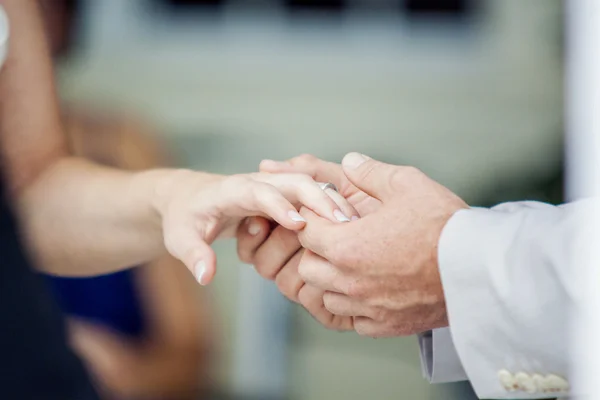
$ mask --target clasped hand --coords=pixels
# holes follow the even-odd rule
[[[459,197],[414,168],[385,164],[352,152],[344,158],[343,166],[323,161],[311,156],[301,156],[285,162],[265,161],[261,162],[261,171],[272,173],[304,173],[319,181],[335,183],[341,194],[358,213],[360,217],[343,224],[337,223],[308,207],[303,207],[300,213],[307,223],[303,230],[295,232],[282,225],[271,230],[270,224],[262,218],[252,218],[238,229],[238,254],[243,261],[254,265],[260,275],[275,282],[282,293],[291,300],[304,306],[314,318],[328,328],[338,330],[356,330],[359,334],[374,337],[403,336],[447,326],[446,306],[437,260],[438,241],[444,225],[455,212],[468,206]]]
[[[265,172],[230,176],[220,176],[185,170],[171,172],[157,186],[154,208],[160,216],[165,246],[169,253],[183,262],[194,275],[200,284],[208,284],[213,278],[216,271],[216,256],[210,246],[216,239],[234,236],[241,222],[248,216],[261,216],[275,222],[282,228],[290,232],[297,231],[305,227],[307,220],[296,211],[303,206],[332,223],[347,222],[358,214],[345,198],[332,191],[324,192],[316,181],[307,175],[296,172],[273,174]]]

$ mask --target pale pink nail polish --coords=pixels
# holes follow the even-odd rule
[[[294,211],[290,211],[289,210],[288,215],[292,221],[297,222],[306,222],[306,221],[298,212]]]
[[[336,219],[341,222],[350,222],[350,219],[339,210],[334,210],[333,214]]]
[[[195,276],[200,285],[205,285],[202,280],[204,275],[206,271],[206,266],[205,262],[201,260],[195,265]]]

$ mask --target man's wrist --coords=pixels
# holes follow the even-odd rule
[[[439,319],[436,325],[431,327],[432,329],[445,328],[449,326],[446,301],[441,275],[439,259],[439,253],[440,239],[445,228],[451,220],[458,212],[469,208],[465,202],[461,204],[458,204],[454,211],[450,213],[444,219],[435,235],[436,238],[432,256],[433,261],[433,265],[432,269],[435,276],[436,287],[435,294],[440,300],[439,307],[438,306]]]

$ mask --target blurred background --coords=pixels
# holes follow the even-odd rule
[[[563,3],[556,0],[104,0],[52,1],[47,3],[68,6],[69,14],[52,13],[51,24],[69,40],[56,45],[60,95],[65,104],[134,116],[149,126],[176,164],[220,173],[254,172],[262,158],[284,159],[307,152],[337,162],[349,151],[359,151],[391,163],[413,164],[460,195],[473,205],[491,205],[502,201],[530,199],[560,202],[562,197],[563,153]],[[234,242],[217,243],[219,270],[215,284],[205,290],[214,307],[210,330],[218,331],[210,379],[216,398],[320,400],[337,399],[474,399],[468,383],[430,386],[422,377],[416,338],[370,339],[347,333],[326,332],[301,309],[282,299],[272,283],[261,281],[252,269],[237,262]]]

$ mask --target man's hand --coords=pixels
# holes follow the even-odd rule
[[[359,333],[372,336],[386,336],[415,333],[446,324],[445,306],[437,266],[437,240],[446,220],[457,210],[468,206],[450,192],[413,168],[385,165],[369,159],[355,170],[347,166],[345,172],[340,165],[304,155],[285,162],[263,161],[261,170],[267,172],[299,172],[308,174],[318,181],[333,182],[364,219],[339,226],[328,224],[305,210],[302,214],[311,220],[301,238],[306,245],[328,256],[333,263],[311,251],[304,251],[295,233],[277,227],[271,233],[269,223],[259,218],[250,220],[238,230],[238,252],[242,260],[252,264],[263,277],[276,281],[277,286],[286,297],[303,305],[317,320],[330,329],[345,330],[355,328]],[[355,155],[344,159],[349,163]]]
[[[264,160],[260,165],[260,172],[277,173],[300,173],[310,175],[315,181],[333,183],[337,187],[339,194],[347,200],[361,216],[367,215],[377,210],[381,204],[380,200],[374,198],[357,187],[347,178],[339,164],[325,161],[308,154],[304,154],[284,162],[279,162],[271,160]]]
[[[304,252],[296,233],[279,226],[272,229],[270,224],[264,218],[250,218],[238,228],[238,255],[242,261],[254,265],[259,274],[266,279],[274,280],[278,288],[287,298],[304,306],[312,316],[329,329],[340,330],[352,330],[353,322],[351,317],[333,315],[323,305],[324,290],[305,284],[298,271],[298,266],[303,258]],[[261,172],[278,173],[301,173],[309,175],[317,181],[334,183],[340,193],[327,193],[335,200],[337,194],[347,199],[349,204],[361,215],[365,215],[379,208],[381,202],[361,191],[346,178],[339,164],[324,161],[309,155],[303,155],[284,162],[278,162],[270,160],[263,161],[260,166]],[[346,215],[355,215],[352,211],[345,208],[344,202],[335,201]]]
[[[360,334],[375,337],[408,335],[448,325],[443,289],[437,264],[437,245],[442,230],[449,218],[457,211],[469,207],[460,198],[416,169],[381,163],[359,154],[351,153],[344,158],[343,165],[345,176],[359,189],[382,202],[381,207],[360,219],[344,225],[334,225],[304,208],[301,213],[307,220],[307,226],[299,235],[300,243],[307,249],[298,267],[299,273],[306,284],[320,289],[325,292],[323,299],[324,307],[334,315],[354,317],[354,329]]]

